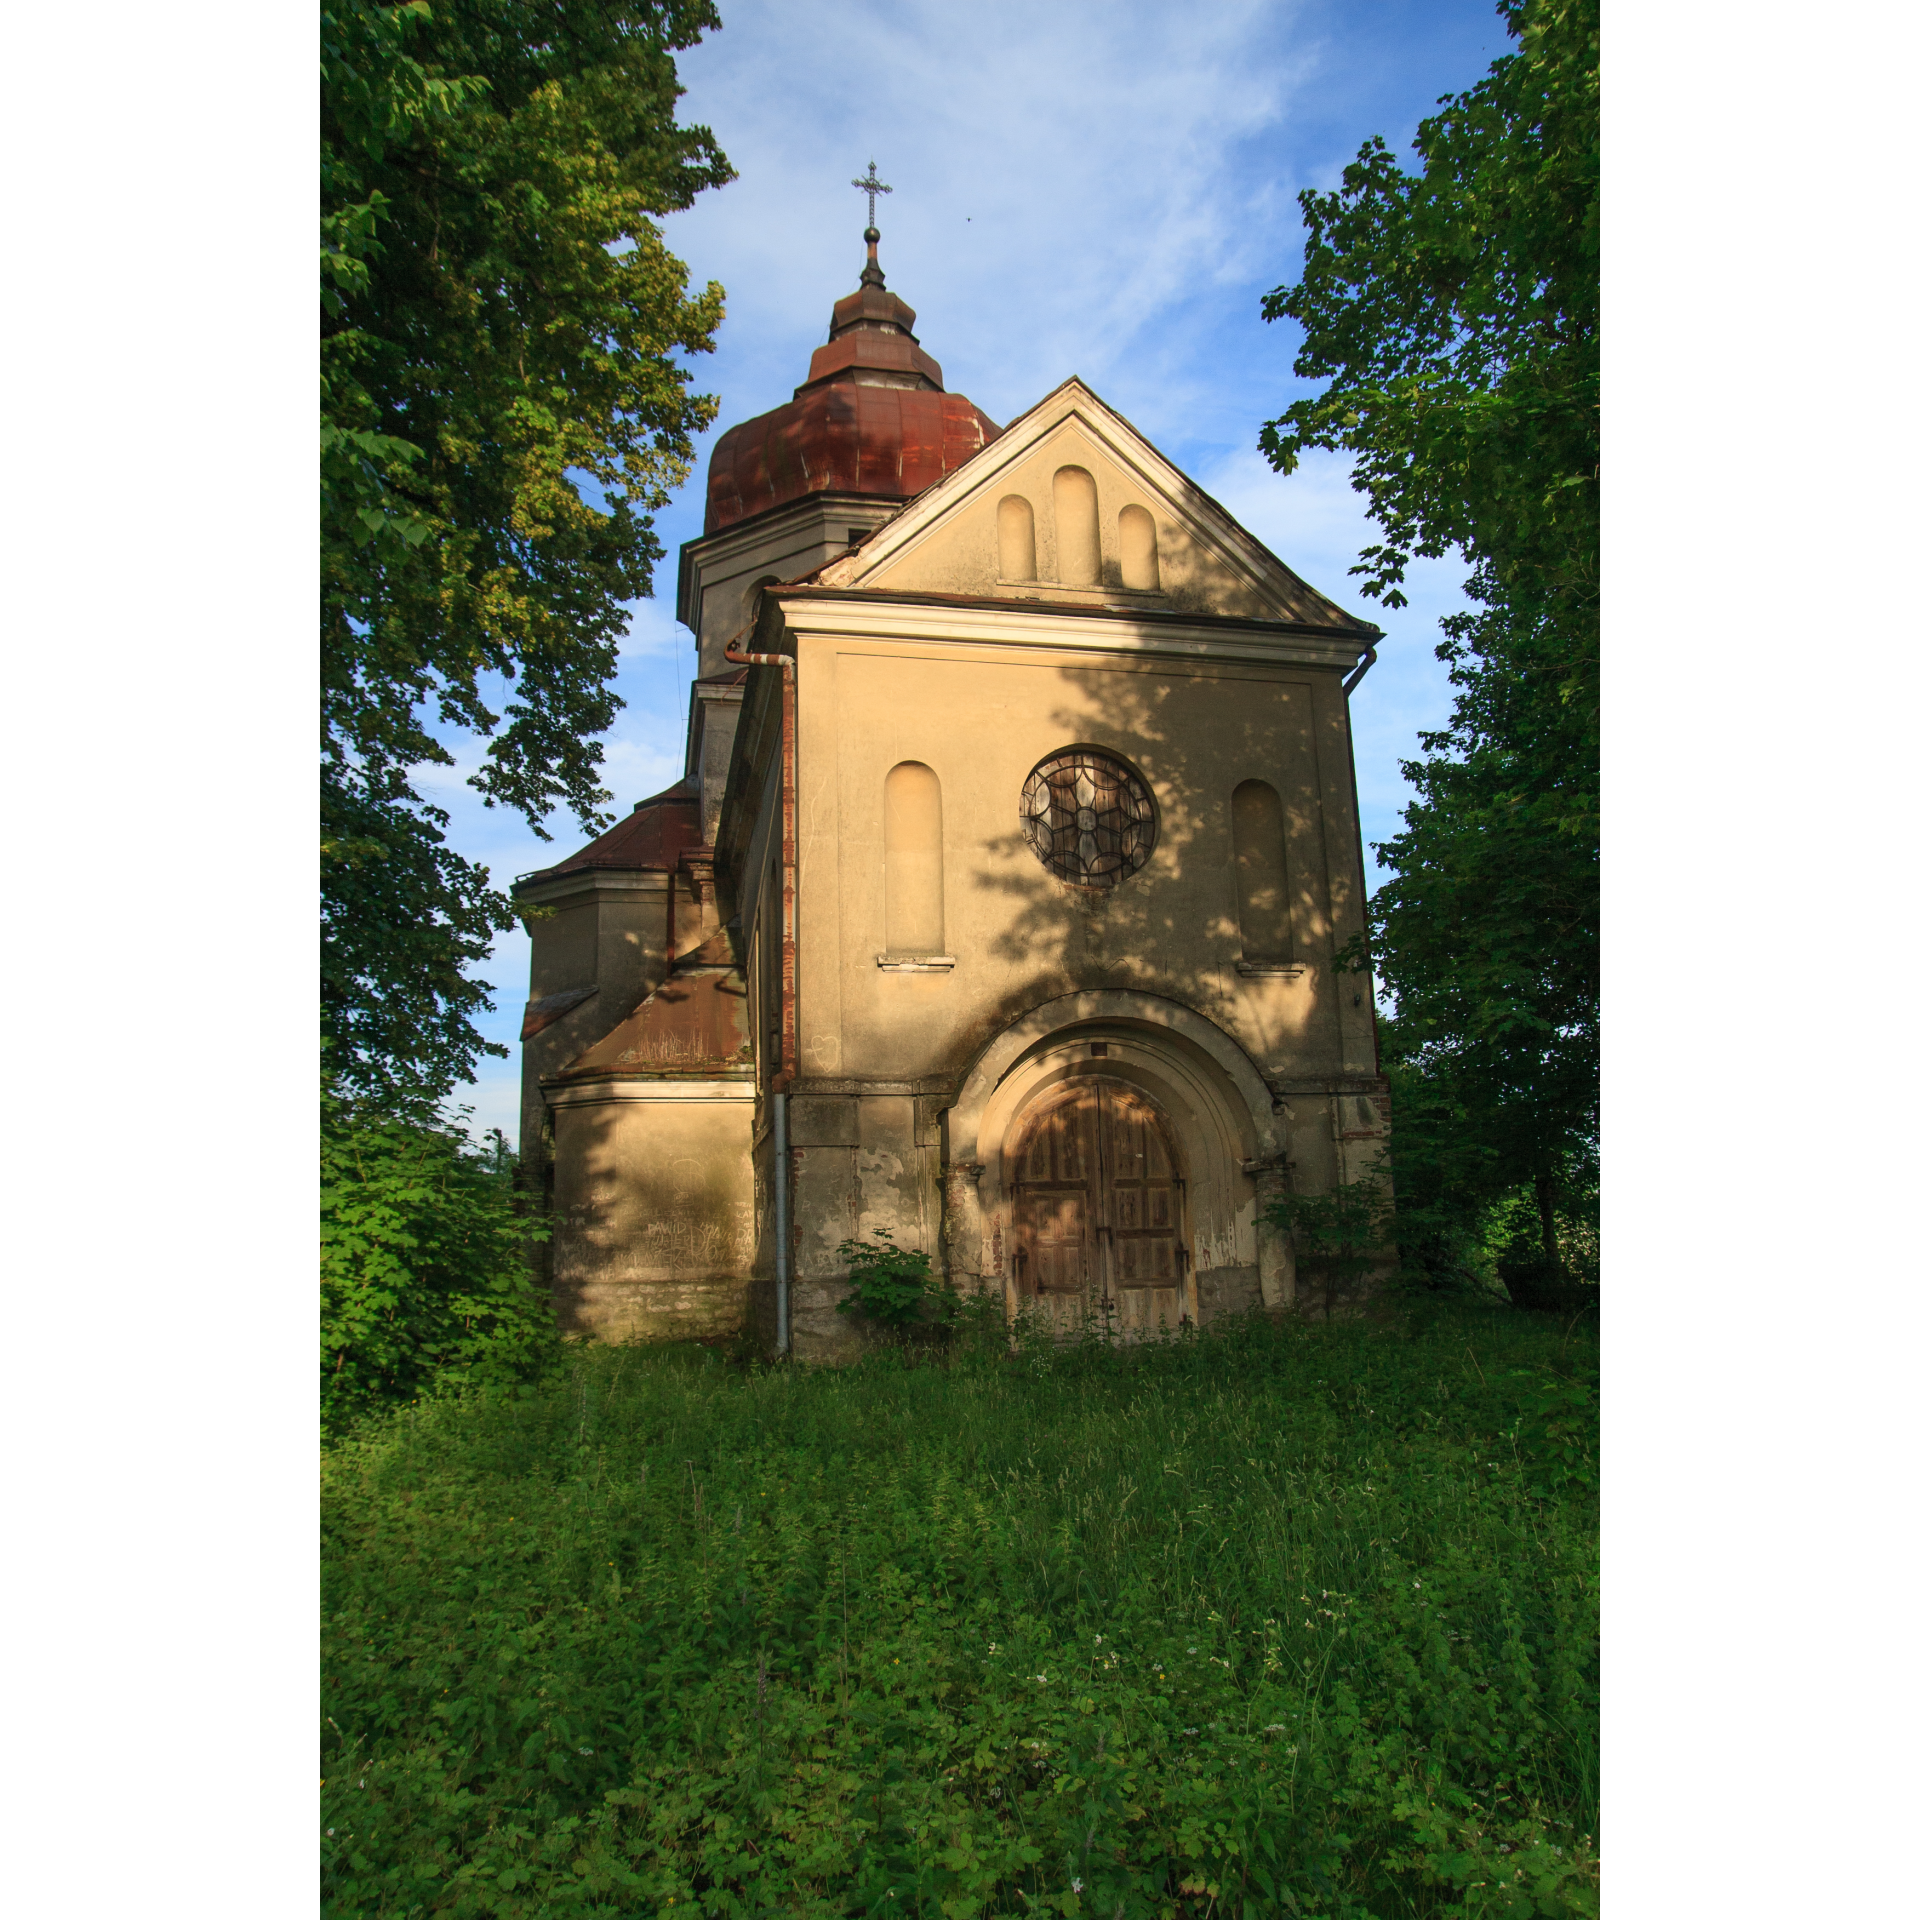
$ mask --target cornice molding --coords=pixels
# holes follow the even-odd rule
[[[871,639],[881,641],[1167,656],[1197,661],[1235,661],[1350,671],[1367,648],[1365,638],[1353,633],[1279,623],[1128,608],[1041,605],[1013,600],[885,593],[874,589],[767,588],[767,598],[778,602],[785,627],[792,635]]]
[[[753,1102],[757,1091],[750,1070],[743,1077],[670,1078],[628,1074],[607,1074],[572,1081],[543,1077],[539,1084],[548,1106],[559,1107],[654,1101],[667,1102]]]
[[[613,894],[664,891],[670,879],[666,869],[625,869],[586,867],[559,873],[526,875],[516,878],[511,889],[513,900],[534,905],[553,905],[575,895]]]

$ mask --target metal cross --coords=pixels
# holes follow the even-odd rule
[[[866,193],[868,200],[868,228],[875,226],[876,195],[889,193],[894,189],[878,180],[876,163],[871,158],[865,178],[856,178],[851,183],[857,189]]]

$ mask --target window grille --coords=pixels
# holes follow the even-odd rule
[[[1025,783],[1021,803],[1023,833],[1038,860],[1056,877],[1081,887],[1113,888],[1145,866],[1157,838],[1153,797],[1141,777],[1116,757],[1078,748],[1050,757],[1033,770]]]

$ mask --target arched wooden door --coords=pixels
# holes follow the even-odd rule
[[[1012,1162],[1014,1276],[1019,1293],[1067,1329],[1109,1308],[1119,1330],[1128,1334],[1177,1325],[1189,1313],[1182,1208],[1184,1189],[1167,1120],[1139,1089],[1116,1081],[1088,1078],[1062,1088],[1026,1119],[1019,1132]]]

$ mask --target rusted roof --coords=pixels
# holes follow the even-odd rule
[[[809,493],[835,491],[905,500],[941,479],[999,436],[1000,430],[963,395],[861,384],[849,374],[802,390],[792,402],[729,430],[716,445],[710,463],[705,531],[711,533]]]
[[[702,847],[700,798],[697,783],[685,778],[668,789],[637,804],[631,813],[593,842],[552,867],[520,876],[521,882],[533,882],[584,869],[671,871],[685,852]]]
[[[710,459],[705,531],[711,533],[814,492],[847,492],[904,501],[941,479],[998,436],[1001,430],[963,395],[945,393],[940,365],[921,349],[912,330],[915,311],[886,287],[872,263],[860,289],[835,304],[827,343],[815,351],[807,379],[787,404],[731,428],[716,444]]]
[[[564,1080],[609,1075],[700,1077],[748,1069],[751,1061],[747,987],[740,971],[730,964],[700,964],[705,955],[724,960],[730,950],[721,936],[682,961],[659,987],[603,1039],[570,1063],[557,1078]]]

